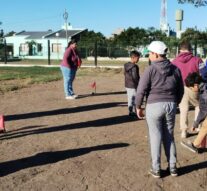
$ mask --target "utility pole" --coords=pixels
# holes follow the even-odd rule
[[[6,38],[4,38],[4,63],[7,64],[7,47]]]
[[[68,21],[67,23],[68,17],[68,13],[65,8],[65,11],[63,15],[63,17],[65,21],[65,25],[66,29],[65,27],[66,33],[66,39],[68,45]]]
[[[51,63],[51,62],[50,55],[51,57],[50,48],[50,40],[48,40],[48,65],[52,64]]]
[[[98,56],[97,52],[98,54],[97,49],[97,41],[95,41],[94,50],[94,63],[96,68],[97,66],[97,54]]]

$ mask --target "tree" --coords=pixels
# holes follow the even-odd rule
[[[205,50],[206,50],[207,33],[206,32],[202,32],[195,30],[197,29],[192,28],[188,28],[181,36],[181,41],[188,41],[193,45],[195,56],[197,53],[197,47],[199,47]]]
[[[4,32],[2,28],[0,31],[0,37],[1,39],[4,35]]]
[[[188,3],[192,4],[196,7],[205,6],[207,6],[207,0],[178,0],[178,3],[185,4],[183,3]]]
[[[97,33],[96,33],[93,31],[87,31],[82,34],[80,39],[81,39],[78,43],[79,51],[82,58],[89,56],[94,56],[95,50],[95,44],[98,43],[98,52],[99,56],[102,56],[106,54],[106,48],[101,48],[99,47],[104,47],[106,42],[106,39],[103,34],[99,32]]]
[[[5,37],[13,36],[16,32],[15,31],[11,31],[6,34],[5,33]]]

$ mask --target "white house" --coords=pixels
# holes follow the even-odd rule
[[[67,46],[67,44],[70,39],[75,38],[79,40],[80,38],[80,34],[88,29],[68,29],[67,31],[63,29],[56,31],[36,31],[30,32],[24,31],[17,33],[16,32],[13,36],[5,37],[6,42],[7,46],[8,55],[10,56],[22,58],[33,59],[47,59],[49,54],[51,59],[57,59],[62,58],[62,57]],[[68,41],[66,39],[66,35],[68,37]]]

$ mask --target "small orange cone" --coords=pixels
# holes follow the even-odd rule
[[[207,140],[206,142],[207,136],[205,136],[201,143],[201,148],[207,148]]]
[[[2,133],[6,131],[5,129],[4,116],[2,115],[0,115],[0,133]]]

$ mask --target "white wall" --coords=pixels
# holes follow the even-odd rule
[[[53,59],[62,59],[64,52],[67,46],[67,42],[66,39],[58,39],[52,38],[54,39],[50,39],[50,58]],[[6,40],[7,44],[13,45],[13,56],[18,57],[20,57],[19,52],[19,50],[20,44],[25,43],[29,41],[32,41],[32,39],[25,39],[29,36],[9,36],[11,37],[6,37]],[[34,39],[35,42],[41,44],[42,44],[42,55],[27,56],[23,56],[24,58],[33,59],[48,59],[48,39],[44,39],[44,38],[42,39]],[[57,53],[52,52],[52,44],[55,43],[60,43],[61,45],[61,50]]]

